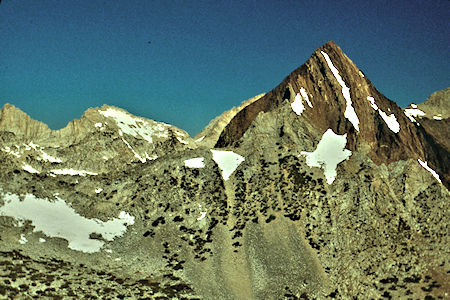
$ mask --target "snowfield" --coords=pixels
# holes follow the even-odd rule
[[[302,151],[301,154],[306,156],[306,162],[309,167],[318,167],[324,169],[324,174],[327,180],[327,184],[332,184],[336,177],[337,173],[336,169],[338,164],[347,159],[351,156],[352,152],[350,150],[344,149],[347,143],[346,138],[346,134],[342,135],[338,135],[333,132],[332,129],[328,129],[323,135],[315,151],[313,152],[308,152]]]
[[[126,231],[128,226],[134,224],[134,217],[123,211],[119,213],[119,217],[105,222],[97,219],[89,219],[80,215],[69,205],[63,200],[57,197],[55,201],[38,198],[31,194],[26,194],[22,202],[17,194],[6,194],[2,196],[5,203],[0,209],[0,215],[12,217],[20,221],[26,220],[30,220],[34,227],[33,232],[41,232],[50,237],[59,237],[67,240],[69,249],[90,253],[99,252],[105,241],[90,238],[91,234],[95,233],[105,240],[112,241],[115,237],[122,236]],[[20,239],[25,243],[25,239]]]
[[[167,129],[168,125],[160,123],[154,122],[154,124],[149,123],[148,121],[137,117],[132,116],[122,111],[111,108],[109,108],[105,110],[99,110],[99,113],[106,117],[114,120],[122,132],[126,134],[131,135],[135,137],[140,137],[144,139],[150,143],[153,143],[153,136],[168,138],[168,131]]]
[[[199,158],[194,158],[186,160],[184,160],[184,164],[186,167],[193,168],[204,168],[205,166],[204,162],[204,158],[202,157],[197,157]]]
[[[236,168],[246,159],[238,154],[237,154],[232,151],[220,150],[211,150],[213,158],[213,159],[217,164],[220,170],[221,170],[222,176],[225,181],[228,180],[231,175],[236,169]]]

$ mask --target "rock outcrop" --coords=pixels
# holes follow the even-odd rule
[[[417,105],[418,109],[422,110],[430,119],[432,118],[438,120],[442,119],[446,119],[450,117],[450,87],[440,91],[436,91],[435,93],[431,94],[429,98],[423,103]]]
[[[449,292],[448,212],[450,208],[447,126],[435,129],[449,121],[415,117],[383,96],[332,41],[317,49],[306,63],[292,73],[274,90],[249,100],[212,121],[195,140],[176,127],[133,116],[120,109],[107,106],[90,110],[60,131],[52,131],[11,106],[4,106],[0,121],[0,297],[19,299],[42,298],[218,299],[297,299],[446,298]]]
[[[242,102],[238,107],[234,107],[231,109],[223,113],[211,121],[209,123],[195,138],[201,144],[208,147],[212,147],[216,144],[219,137],[223,130],[234,117],[234,116],[244,108],[251,104],[259,99],[264,96],[264,94],[260,94],[256,96]]]

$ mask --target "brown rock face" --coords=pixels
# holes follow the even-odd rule
[[[448,187],[450,183],[448,179],[450,156],[440,143],[436,142],[435,137],[416,125],[407,118],[400,107],[380,93],[370,81],[342,51],[334,42],[330,41],[315,51],[307,62],[289,75],[274,89],[258,100],[241,110],[222,131],[215,147],[236,146],[248,129],[259,113],[272,111],[282,106],[293,102],[297,94],[301,94],[301,88],[307,93],[313,108],[309,108],[306,103],[303,103],[306,108],[299,118],[299,122],[307,122],[323,133],[330,127],[335,133],[342,134],[347,133],[347,148],[353,151],[368,152],[369,157],[377,164],[388,164],[399,160],[412,159],[419,159],[429,161],[429,165],[444,178],[444,184]],[[344,82],[345,86],[349,89],[350,100],[358,121],[352,123],[352,118],[347,115],[349,104],[343,92],[345,88],[340,80]],[[331,67],[327,61],[326,54],[332,63]],[[373,99],[375,108],[369,99]],[[400,131],[395,132],[396,125]]]

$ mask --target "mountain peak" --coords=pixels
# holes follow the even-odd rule
[[[428,97],[426,101],[422,103],[417,105],[419,109],[425,112],[427,116],[430,116],[430,118],[435,118],[436,120],[445,119],[450,117],[450,88],[446,88],[446,89],[434,92]]]
[[[13,133],[19,136],[25,136],[31,138],[37,137],[42,135],[47,136],[49,135],[51,131],[46,124],[33,119],[24,112],[18,108],[13,105],[9,104],[5,104],[0,111],[0,131],[8,131]]]
[[[426,139],[435,140],[427,132],[416,128],[416,124],[410,121],[400,107],[380,93],[370,81],[332,40],[318,48],[304,64],[292,72],[275,88],[237,113],[222,131],[215,146],[219,147],[239,147],[242,142],[253,145],[257,145],[265,141],[255,141],[256,136],[265,136],[270,129],[278,128],[280,136],[284,135],[287,131],[291,132],[291,139],[298,139],[298,132],[308,132],[312,135],[321,135],[330,128],[334,133],[347,136],[347,149],[367,154],[377,164],[387,164],[401,160],[412,159],[427,160],[444,178],[445,185],[449,185],[448,167],[450,157],[439,142],[427,143]],[[291,120],[287,123],[283,124],[281,120]],[[249,142],[251,135],[255,138]],[[309,139],[310,135],[302,138]],[[270,124],[271,128],[266,128]]]

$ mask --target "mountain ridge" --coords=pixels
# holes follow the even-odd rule
[[[269,299],[435,298],[446,297],[450,289],[448,277],[448,215],[450,200],[446,169],[432,158],[444,160],[448,152],[444,138],[448,119],[437,120],[413,111],[402,110],[376,91],[368,80],[334,43],[328,43],[314,52],[312,59],[292,73],[273,91],[247,101],[215,118],[196,141],[176,127],[131,115],[123,110],[107,106],[89,110],[64,133],[73,136],[51,133],[25,118],[25,125],[9,126],[0,120],[0,190],[0,297],[26,299],[31,297],[104,298]],[[18,118],[5,117],[14,124]]]

